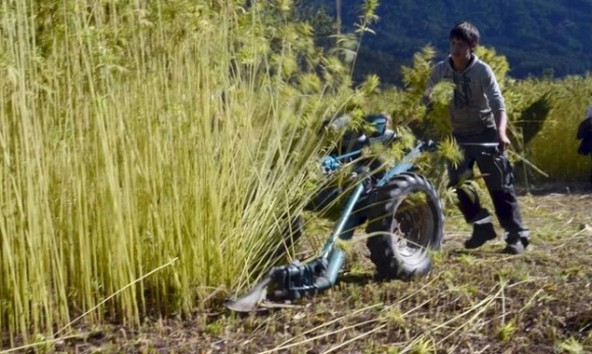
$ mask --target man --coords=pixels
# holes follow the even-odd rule
[[[506,247],[502,251],[511,254],[521,254],[528,245],[529,230],[523,225],[513,183],[512,168],[508,159],[506,150],[510,143],[507,133],[507,119],[504,99],[497,81],[490,66],[479,59],[474,52],[479,43],[480,35],[478,29],[471,23],[463,22],[454,26],[450,32],[450,54],[447,59],[437,64],[433,69],[422,102],[429,105],[429,96],[433,87],[440,81],[448,81],[455,84],[454,97],[448,108],[449,115],[454,137],[464,153],[464,160],[457,166],[448,165],[448,169],[451,187],[455,187],[458,198],[458,205],[467,222],[473,225],[472,237],[465,241],[465,248],[470,249],[478,248],[488,241],[497,238],[489,211],[481,206],[477,192],[468,180],[473,177],[473,168],[476,163],[484,179],[498,219],[505,232]]]

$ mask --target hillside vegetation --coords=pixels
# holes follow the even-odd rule
[[[583,74],[592,69],[592,47],[588,38],[592,30],[592,1],[586,0],[563,1],[559,0],[485,0],[481,1],[463,0],[391,0],[381,2],[377,11],[380,21],[374,26],[375,34],[367,36],[361,51],[357,69],[357,77],[361,78],[371,72],[377,73],[385,83],[400,83],[401,77],[396,68],[409,64],[412,55],[429,43],[438,49],[438,57],[443,57],[448,51],[448,33],[453,24],[461,20],[473,22],[480,29],[483,43],[496,49],[507,57],[511,67],[511,77],[524,78],[530,75],[539,76],[543,75],[559,77],[575,74]],[[351,29],[363,0],[340,0],[343,27]],[[336,0],[317,0],[313,3],[334,18],[336,13]]]

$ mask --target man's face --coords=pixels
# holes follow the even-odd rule
[[[450,42],[450,53],[453,59],[461,59],[470,58],[471,52],[471,48],[469,44],[465,41],[459,38],[453,37]]]

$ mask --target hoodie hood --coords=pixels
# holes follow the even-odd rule
[[[467,73],[473,69],[479,61],[479,59],[477,55],[473,53],[471,58],[467,66],[463,71],[457,73]],[[453,60],[451,55],[449,55],[448,58],[448,64],[451,70],[454,72]]]

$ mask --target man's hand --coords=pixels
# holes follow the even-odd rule
[[[507,136],[505,132],[499,131],[498,134],[499,147],[501,151],[502,152],[506,151],[506,150],[511,144],[511,142]]]
[[[506,134],[507,124],[507,116],[505,111],[498,111],[494,113],[494,118],[496,123],[498,134],[499,147],[502,152],[506,151],[506,149],[512,144]]]

